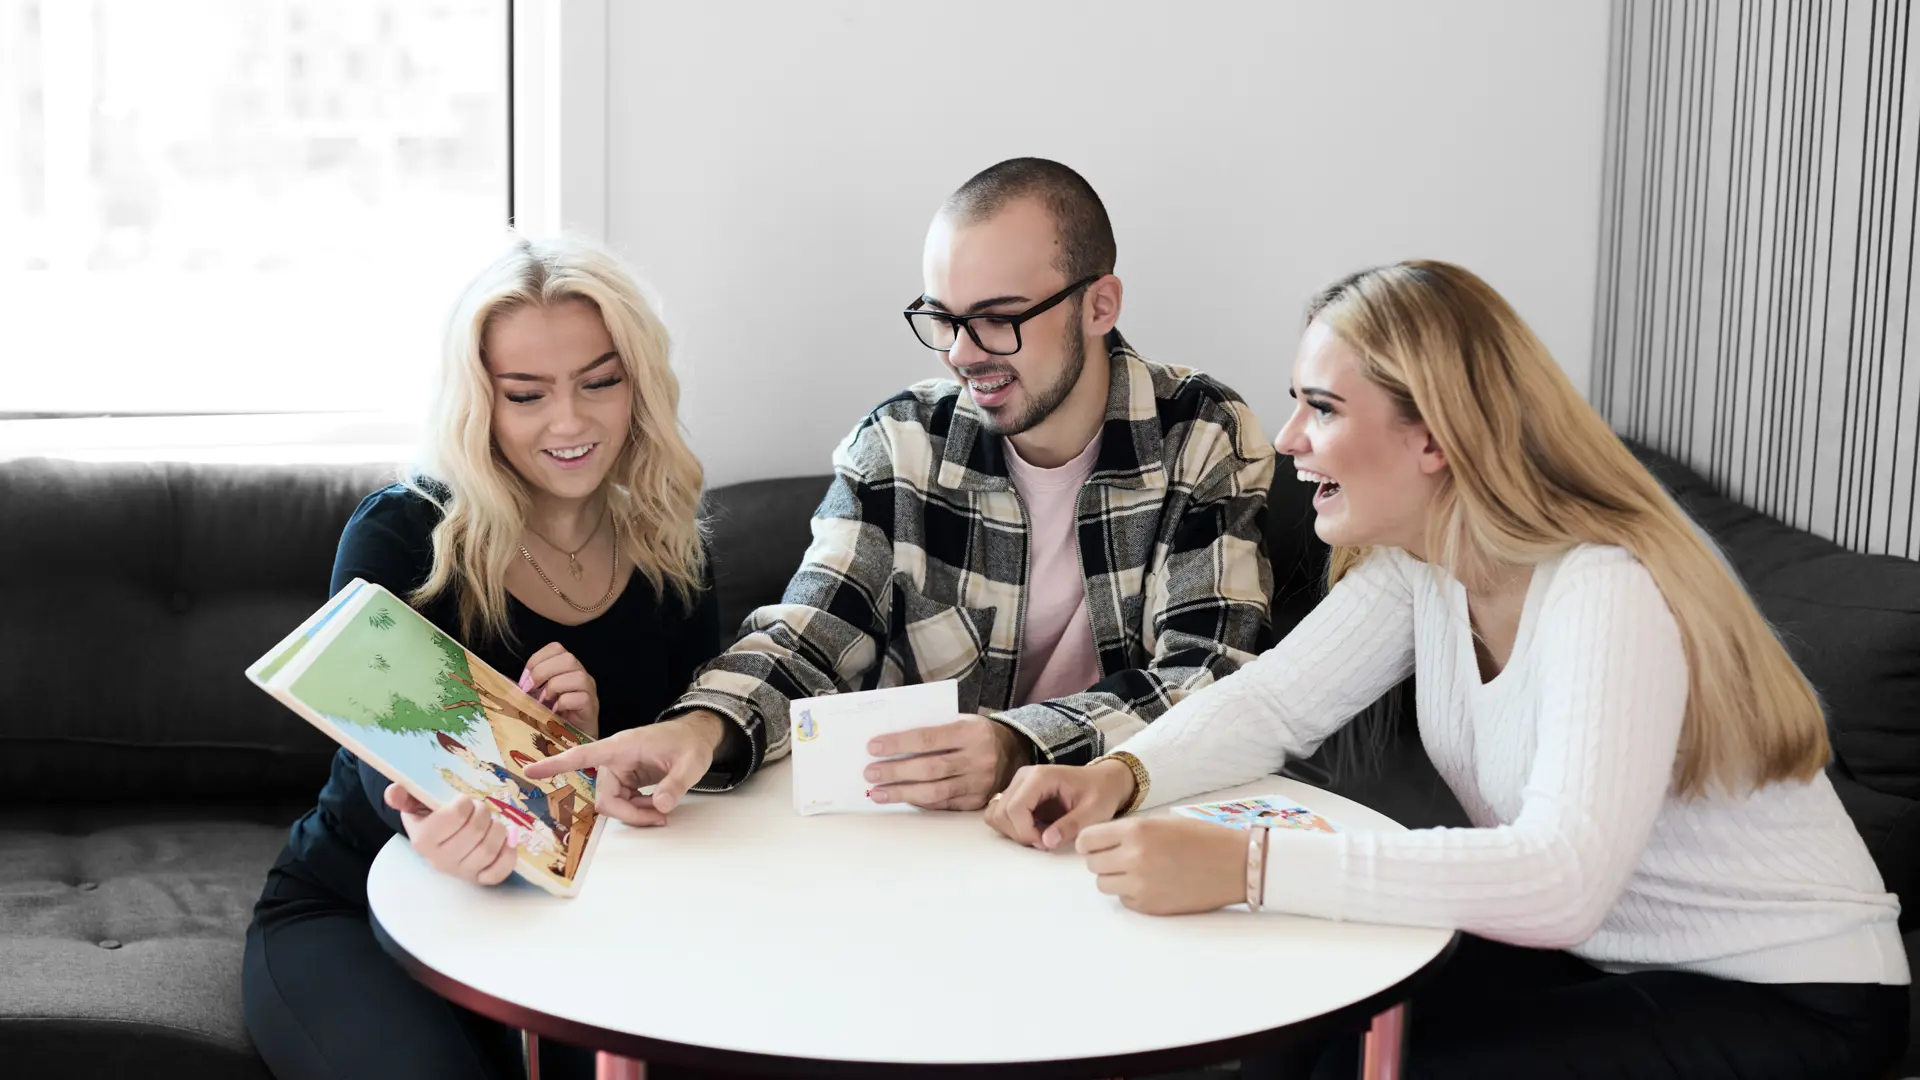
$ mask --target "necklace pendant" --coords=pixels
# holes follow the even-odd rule
[[[569,564],[568,571],[573,580],[577,582],[583,577],[584,569],[573,555],[569,555]]]

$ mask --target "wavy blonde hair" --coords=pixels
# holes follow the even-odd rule
[[[1830,757],[1826,727],[1817,695],[1718,551],[1575,389],[1539,339],[1496,291],[1463,267],[1423,259],[1367,270],[1337,282],[1315,297],[1307,310],[1359,354],[1361,371],[1395,401],[1404,419],[1425,424],[1448,461],[1428,524],[1425,551],[1457,578],[1468,581],[1504,565],[1532,566],[1582,543],[1620,546],[1647,568],[1678,624],[1689,668],[1690,687],[1674,773],[1674,786],[1684,798],[1701,794],[1712,781],[1731,792],[1786,779],[1808,780]],[[1330,586],[1367,557],[1369,548],[1335,547],[1329,566]]]
[[[632,394],[630,431],[606,481],[608,512],[620,525],[624,554],[659,595],[673,594],[688,608],[705,583],[704,527],[699,515],[704,470],[684,439],[677,415],[679,384],[669,365],[669,337],[630,273],[608,252],[575,239],[514,239],[508,250],[474,279],[459,300],[449,321],[421,471],[407,485],[439,506],[443,517],[432,532],[433,570],[409,600],[421,604],[457,587],[462,635],[488,634],[508,642],[506,575],[518,551],[531,500],[529,487],[496,449],[491,429],[496,390],[483,362],[487,333],[496,320],[517,309],[580,300],[601,314]]]

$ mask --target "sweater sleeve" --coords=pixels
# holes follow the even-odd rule
[[[1185,699],[1122,746],[1148,769],[1149,806],[1252,781],[1278,771],[1287,761],[1310,756],[1324,739],[1412,672],[1414,641],[1412,596],[1399,552],[1378,551],[1346,575],[1280,644],[1208,688]]]
[[[1639,563],[1625,559],[1578,572],[1547,592],[1531,646],[1538,697],[1533,754],[1519,811],[1509,824],[1485,828],[1431,828],[1404,832],[1272,833],[1266,881],[1265,909],[1330,918],[1453,928],[1524,947],[1568,948],[1590,939],[1626,888],[1670,786],[1690,679],[1677,625],[1650,575]]]

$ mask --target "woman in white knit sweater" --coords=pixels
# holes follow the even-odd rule
[[[1818,698],[1718,554],[1573,388],[1541,343],[1497,293],[1468,271],[1442,263],[1410,262],[1350,276],[1315,298],[1293,373],[1294,412],[1276,442],[1316,491],[1317,533],[1333,547],[1328,597],[1271,652],[1179,705],[1120,749],[1084,767],[1030,766],[988,807],[988,822],[1012,839],[1048,850],[1075,843],[1102,890],[1142,913],[1176,914],[1247,902],[1260,909],[1338,919],[1457,928],[1472,935],[1411,1009],[1410,1073],[1420,1076],[1867,1077],[1883,1075],[1905,1044],[1909,972],[1896,924],[1898,909],[1822,770],[1830,753]],[[1390,833],[1231,830],[1197,820],[1123,814],[1257,779],[1302,756],[1412,673],[1423,745],[1475,826]]]

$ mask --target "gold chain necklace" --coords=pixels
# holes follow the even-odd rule
[[[602,519],[598,520],[590,531],[587,540],[578,548],[571,552],[567,552],[542,534],[532,528],[530,523],[526,525],[527,531],[531,532],[554,550],[563,552],[569,561],[568,572],[574,581],[578,582],[584,574],[584,569],[579,563],[576,556],[588,545],[597,534],[598,529],[607,512],[607,506],[603,503]]]
[[[614,595],[618,578],[617,568],[620,555],[620,536],[617,518],[612,521],[613,538],[609,585],[605,594],[591,606],[584,606],[571,599],[547,576],[524,544],[519,547],[520,553],[542,582],[557,596],[575,610],[582,613],[591,613],[606,605]]]

